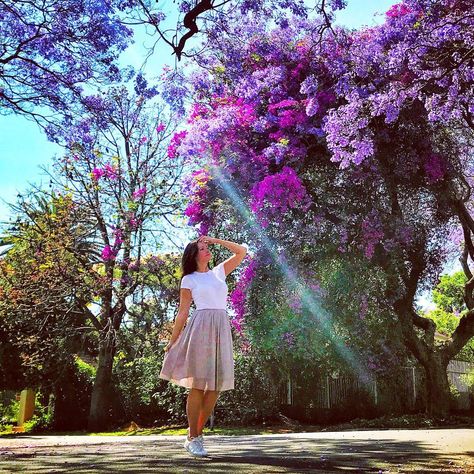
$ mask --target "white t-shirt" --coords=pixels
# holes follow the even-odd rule
[[[194,272],[183,277],[181,281],[181,288],[186,288],[190,289],[197,310],[204,309],[226,309],[228,289],[225,279],[224,261],[205,272]]]

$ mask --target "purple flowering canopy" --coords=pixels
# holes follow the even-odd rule
[[[12,113],[21,114],[33,119],[40,125],[45,126],[49,123],[57,123],[72,105],[76,105],[85,85],[106,83],[120,80],[122,74],[116,63],[119,53],[125,49],[133,33],[121,21],[115,12],[113,3],[107,0],[88,2],[69,0],[51,0],[43,2],[33,2],[20,0],[0,2],[0,27],[2,32],[0,60],[1,64],[0,87],[0,105],[4,114]]]
[[[4,114],[15,113],[34,120],[50,134],[65,116],[71,118],[80,103],[82,95],[104,84],[131,79],[127,72],[118,67],[117,60],[121,52],[125,50],[131,41],[132,31],[129,26],[142,26],[147,28],[147,33],[155,34],[156,43],[167,44],[178,60],[185,56],[200,56],[186,43],[194,36],[213,45],[222,31],[234,22],[238,14],[253,14],[284,25],[287,12],[303,17],[309,12],[303,0],[271,0],[261,1],[239,0],[206,0],[177,2],[176,8],[165,13],[159,5],[150,0],[101,0],[94,2],[79,2],[68,0],[53,0],[40,3],[20,0],[9,0],[0,3],[0,23],[2,34],[0,101]],[[323,1],[314,8],[326,15],[325,8],[343,8],[343,0]],[[175,22],[176,28],[169,28]],[[150,53],[154,52],[155,44]]]
[[[262,255],[267,241],[277,242],[297,268],[326,256],[364,258],[372,269],[385,274],[385,289],[378,295],[359,295],[361,315],[370,303],[397,316],[403,342],[428,371],[445,366],[474,334],[474,302],[472,289],[466,288],[468,312],[442,351],[435,348],[433,322],[416,314],[414,299],[420,289],[432,287],[446,262],[460,251],[446,245],[451,235],[462,232],[464,239],[463,267],[469,280],[473,277],[467,262],[468,255],[474,260],[474,223],[470,201],[472,157],[473,69],[474,42],[472,8],[461,0],[409,0],[393,6],[387,13],[384,25],[353,31],[330,27],[324,16],[291,19],[272,29],[265,22],[247,18],[235,23],[222,40],[198,59],[203,68],[189,77],[194,99],[187,125],[173,151],[204,171],[196,170],[195,176],[210,176],[198,186],[186,212],[192,225],[201,224],[201,233],[229,217],[229,203],[219,208],[217,199],[227,199],[244,220],[243,228]],[[239,315],[246,313],[240,292],[234,306]],[[439,390],[446,392],[445,377],[439,377]],[[427,339],[419,338],[415,329],[425,331]],[[238,322],[239,329],[245,321],[241,315]],[[233,226],[242,232],[242,222]],[[256,275],[254,264],[249,274]]]

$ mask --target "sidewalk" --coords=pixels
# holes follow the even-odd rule
[[[353,472],[362,473],[367,472],[474,473],[474,429],[434,429],[430,430],[395,430],[326,432],[236,436],[209,435],[205,437],[205,443],[210,455],[207,459],[192,458],[182,447],[184,436],[34,436],[0,437],[0,473],[26,472],[31,473],[120,473],[124,472],[143,473],[232,473],[236,472],[253,473],[288,473],[309,472],[330,473]]]

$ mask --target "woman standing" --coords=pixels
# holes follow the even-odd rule
[[[206,236],[202,236],[186,245],[182,259],[182,277],[180,287],[180,298],[179,309],[170,340],[165,349],[165,356],[159,377],[190,389],[187,399],[186,410],[189,427],[184,446],[193,456],[207,456],[203,444],[202,431],[214,407],[220,391],[234,389],[234,366],[231,328],[226,308],[228,289],[224,278],[243,261],[247,251],[245,247],[233,242]],[[210,269],[208,264],[212,257],[207,244],[220,244],[232,251],[234,255]],[[188,317],[192,299],[196,307],[183,331],[183,327]]]

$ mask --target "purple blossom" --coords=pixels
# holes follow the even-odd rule
[[[104,176],[111,180],[115,180],[118,179],[118,169],[117,167],[112,165],[109,163],[108,163],[104,166],[103,170],[104,172]]]
[[[255,184],[252,190],[252,196],[251,209],[262,219],[262,225],[266,226],[268,223],[267,217],[271,217],[286,212],[290,209],[296,207],[301,204],[304,207],[308,205],[308,196],[305,189],[294,170],[286,165],[281,172],[273,175],[267,176],[260,182]]]
[[[106,245],[103,249],[101,254],[104,261],[111,261],[115,259],[116,257],[116,252],[108,245]]]
[[[176,158],[178,155],[178,148],[187,134],[187,130],[183,130],[185,131],[178,132],[174,134],[169,144],[167,153],[169,158]]]
[[[376,244],[380,243],[384,236],[383,226],[378,213],[375,209],[362,221],[362,238],[364,242],[365,250],[365,255],[368,260],[373,256]]]
[[[292,348],[295,344],[295,337],[293,333],[291,332],[286,332],[281,336],[283,341],[287,344],[289,348]]]
[[[99,168],[94,168],[92,172],[92,176],[93,180],[98,181],[103,177],[105,173],[103,169]]]
[[[236,314],[234,318],[232,318],[231,323],[238,333],[242,336],[243,327],[244,323],[246,295],[249,288],[256,274],[257,262],[253,259],[246,257],[248,264],[244,269],[237,283],[229,297],[232,306]]]
[[[404,3],[399,3],[391,6],[389,10],[386,12],[386,16],[390,18],[395,18],[406,15],[412,11],[409,6]]]
[[[291,309],[297,313],[300,313],[302,309],[302,301],[299,295],[294,295],[294,296],[290,298],[288,304]]]
[[[425,159],[423,164],[425,173],[430,184],[434,184],[443,179],[446,173],[446,164],[441,155],[434,153],[430,153]]]
[[[53,114],[70,115],[77,106],[77,99],[86,84],[92,88],[99,83],[103,84],[122,80],[121,71],[117,65],[117,57],[127,46],[132,35],[132,30],[125,26],[120,17],[116,14],[114,2],[107,0],[99,0],[92,2],[77,2],[73,0],[61,0],[60,7],[40,2],[4,2],[0,7],[3,43],[2,57],[5,61],[2,66],[2,77],[8,78],[8,87],[2,82],[2,107],[15,113],[34,117],[41,122],[48,122],[53,118]],[[83,105],[91,110],[103,110],[104,102],[97,96],[85,96]],[[58,138],[58,128],[49,126],[48,133],[49,137],[54,140]]]
[[[305,112],[306,110],[306,114],[310,117],[314,116],[318,111],[319,109],[319,105],[318,101],[316,97],[311,97],[307,102]]]
[[[117,253],[121,246],[123,242],[124,237],[124,233],[122,229],[118,228],[115,228],[113,232],[114,238],[115,236],[113,247],[114,252]]]
[[[189,200],[184,213],[188,218],[189,216],[188,225],[192,225],[201,224],[201,233],[206,234],[208,226],[209,226],[212,220],[206,210],[205,203],[207,199],[207,195],[209,190],[208,183],[211,179],[210,173],[205,169],[200,169],[192,172],[189,176],[184,179],[182,188],[184,193],[188,198]]]
[[[137,218],[133,215],[131,215],[128,219],[127,225],[130,230],[134,231],[138,229],[142,223],[142,220],[138,218]]]
[[[158,273],[161,269],[165,262],[164,260],[157,256],[152,255],[146,259],[145,264],[146,268],[152,273]]]
[[[133,200],[138,200],[142,198],[145,195],[147,191],[147,187],[146,186],[142,186],[144,187],[140,188],[133,192],[132,197]]]
[[[134,261],[129,263],[128,268],[129,271],[131,272],[135,272],[139,270],[140,268],[140,264],[137,259]]]
[[[317,77],[313,74],[312,74],[306,78],[301,84],[300,89],[300,93],[303,94],[308,95],[312,95],[316,93],[319,85]]]

